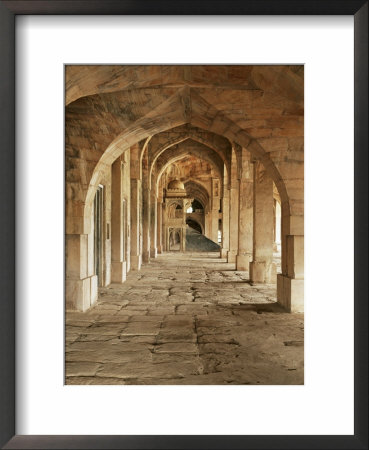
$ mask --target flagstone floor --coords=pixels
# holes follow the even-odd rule
[[[304,383],[304,323],[303,314],[287,314],[276,304],[276,285],[249,285],[248,272],[235,272],[235,266],[219,258],[218,253],[172,253],[163,254],[137,272],[129,272],[125,283],[100,289],[98,303],[87,312],[66,312],[66,361],[65,366],[66,384],[161,384],[214,385],[235,384],[292,385]]]

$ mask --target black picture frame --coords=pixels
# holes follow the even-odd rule
[[[189,0],[182,1],[164,0],[67,0],[19,1],[0,1],[0,212],[0,298],[0,446],[9,449],[93,449],[97,448],[124,449],[289,449],[367,449],[368,445],[368,2],[364,0]],[[15,299],[16,289],[15,266],[15,228],[16,224],[15,209],[15,161],[15,16],[21,14],[71,14],[102,15],[106,14],[141,15],[175,14],[206,15],[354,15],[355,66],[354,113],[355,117],[354,144],[354,188],[355,192],[354,207],[354,253],[355,360],[354,369],[355,430],[353,436],[303,436],[299,435],[277,436],[135,436],[131,435],[119,436],[15,436],[15,325]]]

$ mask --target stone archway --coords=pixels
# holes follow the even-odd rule
[[[149,139],[154,135],[186,124],[222,136],[248,150],[254,159],[262,163],[266,171],[277,187],[282,203],[282,273],[278,288],[278,297],[287,308],[292,297],[292,284],[301,286],[302,275],[301,264],[301,248],[303,240],[303,218],[301,212],[302,196],[300,188],[296,189],[296,182],[282,155],[285,150],[275,150],[281,143],[277,140],[265,140],[254,135],[251,128],[242,127],[224,112],[206,100],[206,95],[201,94],[187,84],[179,89],[173,89],[172,94],[167,93],[164,101],[160,101],[141,116],[124,126],[117,124],[116,128],[113,119],[105,126],[107,114],[100,114],[100,127],[107,129],[106,136],[115,136],[107,146],[107,137],[100,142],[96,138],[96,155],[85,164],[86,170],[78,166],[70,180],[67,180],[67,235],[85,235],[89,232],[92,202],[99,182],[117,158],[136,143]],[[117,133],[118,128],[125,130],[121,133]],[[73,146],[67,141],[72,153]],[[291,297],[284,302],[284,297]],[[81,246],[85,245],[81,239]],[[96,99],[90,100],[96,103]],[[84,254],[86,250],[80,250]]]

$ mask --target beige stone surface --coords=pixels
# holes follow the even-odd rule
[[[265,284],[250,286],[247,272],[235,271],[235,266],[213,254],[173,254],[163,253],[139,272],[128,272],[126,283],[100,288],[98,302],[88,313],[68,312],[66,318],[66,384],[274,384],[304,384],[304,322],[302,313],[287,314],[276,302],[276,286]]]
[[[303,384],[304,242],[304,69],[303,65],[181,66],[81,66],[66,66],[65,163],[66,348],[66,383],[74,384]]]

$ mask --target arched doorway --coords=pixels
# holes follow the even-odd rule
[[[181,247],[181,234],[180,230],[172,229],[174,230],[170,230],[169,239],[169,251],[180,251]]]

